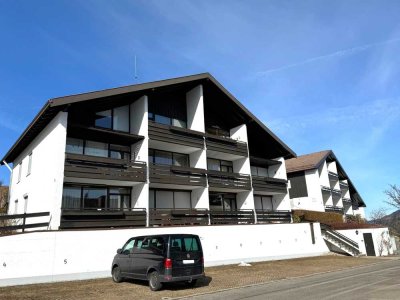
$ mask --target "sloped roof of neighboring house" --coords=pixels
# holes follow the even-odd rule
[[[303,171],[311,170],[319,168],[325,161],[335,161],[337,166],[338,175],[340,180],[347,180],[349,187],[350,194],[357,200],[360,206],[364,207],[366,206],[364,202],[342,166],[339,161],[336,157],[332,150],[325,150],[313,153],[299,156],[298,157],[285,160],[287,174]]]
[[[300,156],[296,158],[289,159],[285,161],[287,173],[292,173],[297,171],[301,171],[315,169],[319,167],[326,159],[329,155],[334,152],[329,150],[325,150],[323,151],[317,152]]]
[[[139,92],[151,91],[157,88],[172,86],[181,84],[211,82],[231,100],[233,104],[237,106],[245,115],[249,126],[255,126],[256,130],[270,139],[272,138],[279,148],[280,156],[287,158],[296,157],[296,153],[283,142],[257,118],[248,110],[208,72],[200,74],[158,81],[133,85],[73,95],[50,99],[43,107],[37,115],[24,131],[15,143],[1,160],[0,165],[5,161],[10,162],[14,161],[17,157],[33,140],[55,116],[59,111],[67,110],[70,105],[77,103],[115,96]],[[260,136],[260,141],[263,141],[263,136]]]

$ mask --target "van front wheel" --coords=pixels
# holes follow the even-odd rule
[[[121,275],[121,271],[119,267],[117,266],[118,267],[114,267],[112,271],[112,278],[114,282],[118,283],[122,282],[123,279]]]
[[[152,291],[158,291],[162,288],[162,284],[159,279],[159,275],[157,271],[153,271],[149,276],[149,286]]]

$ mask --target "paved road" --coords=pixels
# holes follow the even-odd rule
[[[208,299],[222,299],[226,300],[247,299],[251,300],[272,299],[294,299],[298,300],[305,299],[378,299],[400,299],[400,260],[384,260],[379,264],[361,267],[334,272],[292,279],[282,280],[255,286],[235,289],[190,298],[192,299],[199,300]]]

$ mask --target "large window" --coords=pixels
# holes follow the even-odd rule
[[[210,210],[215,211],[232,211],[237,210],[236,195],[237,194],[229,193],[216,193],[210,192],[209,197],[209,202]]]
[[[128,146],[117,145],[86,140],[79,139],[73,138],[68,137],[66,145],[66,153],[77,154],[82,154],[101,157],[107,157],[119,159],[123,159],[130,160],[130,147]]]
[[[89,210],[93,209],[97,210],[101,209],[118,210],[130,208],[130,189],[118,187],[97,187],[75,186],[70,186],[66,185],[63,189],[62,209],[85,209]]]
[[[254,195],[255,209],[265,211],[274,210],[272,198],[272,196],[256,195]]]
[[[207,133],[223,137],[230,138],[230,132],[227,130],[220,127],[216,125],[215,126],[211,126],[206,128],[206,133]]]
[[[163,165],[172,165],[185,167],[189,167],[189,155],[185,154],[171,152],[159,150],[151,149],[149,149],[149,162],[151,163]]]
[[[222,171],[225,172],[233,173],[233,163],[230,161],[221,160],[215,159],[207,158],[207,166],[208,170]]]
[[[95,113],[95,126],[98,127],[110,129],[120,131],[129,132],[129,105],[107,110],[98,112]]]
[[[187,128],[187,122],[184,120],[179,119],[177,118],[173,118],[149,112],[148,115],[148,119],[155,122],[156,123],[167,125],[176,126],[176,127]]]
[[[291,188],[289,190],[289,196],[291,199],[294,198],[307,197],[308,195],[306,180],[305,176],[305,172],[296,172],[294,173],[288,174],[288,180],[290,180],[290,184]]]
[[[172,209],[187,208],[192,208],[191,201],[191,192],[187,191],[172,190],[150,189],[149,200],[150,200],[149,204],[149,208],[167,209],[174,208]]]
[[[265,177],[269,177],[268,170],[267,168],[255,166],[251,166],[251,175],[256,176]]]

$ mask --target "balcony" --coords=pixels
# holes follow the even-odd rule
[[[331,171],[328,171],[328,176],[333,179],[338,180],[339,177],[338,174],[335,173]]]
[[[253,189],[256,191],[262,191],[276,193],[286,193],[287,191],[287,180],[268,177],[264,177],[256,176],[252,175],[252,179]]]
[[[210,219],[211,225],[224,225],[245,224],[254,224],[255,222],[255,218],[254,211],[252,210],[233,210],[231,211],[210,211]]]
[[[242,174],[219,171],[209,170],[207,172],[209,186],[215,188],[220,188],[234,190],[251,190],[250,175],[246,175]]]
[[[102,157],[66,153],[66,156],[64,172],[64,177],[77,178],[93,179],[114,180],[121,181],[142,182],[146,181],[146,162],[137,162],[125,160]]]
[[[334,206],[328,205],[326,205],[325,208],[325,212],[331,212],[343,214],[344,213],[343,208],[343,207]]]
[[[247,143],[234,140],[230,138],[218,136],[216,135],[206,133],[205,137],[206,141],[207,151],[228,153],[232,155],[243,156],[247,157],[248,155]]]
[[[150,140],[158,141],[160,142],[171,143],[188,147],[200,149],[204,149],[204,137],[203,133],[184,128],[161,124],[149,120],[149,136]]]
[[[349,198],[343,197],[345,198],[342,198],[343,203],[346,204],[351,205],[352,204],[352,200]]]
[[[71,229],[94,228],[114,228],[123,227],[127,228],[132,227],[146,227],[146,209],[61,209],[61,216],[60,229]]]
[[[291,223],[292,217],[292,215],[291,211],[278,210],[276,211],[256,210],[257,222],[258,223]]]
[[[323,193],[330,194],[331,192],[331,188],[326,186],[321,186],[321,190]]]
[[[184,167],[164,165],[150,164],[149,173],[149,178],[151,183],[170,184],[181,185],[200,186],[207,187],[206,170],[202,169]]]
[[[209,225],[209,211],[206,209],[149,209],[149,222],[150,226],[183,226],[187,225],[191,226],[196,225]]]

